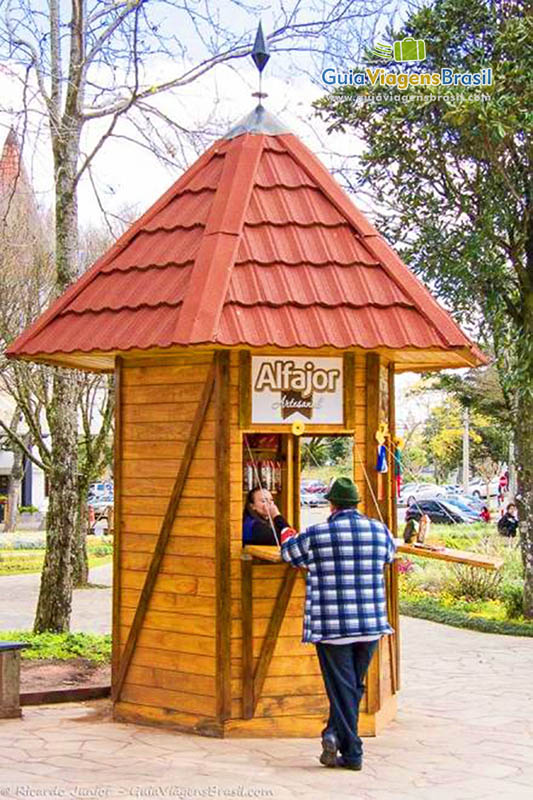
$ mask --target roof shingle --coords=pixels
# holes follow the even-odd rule
[[[120,240],[26,332],[9,348],[8,355],[21,356],[120,351],[195,344],[301,347],[432,349],[467,353],[466,363],[478,363],[483,358],[451,318],[397,256],[319,162],[293,134],[244,134],[214,144]]]

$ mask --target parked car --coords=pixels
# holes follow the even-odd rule
[[[446,502],[451,505],[456,507],[466,515],[472,518],[473,521],[481,521],[481,517],[480,510],[475,508],[464,500],[459,497],[446,497]]]
[[[325,497],[323,493],[319,492],[312,492],[301,490],[300,493],[300,505],[304,506],[313,507],[317,507],[327,505],[328,502]]]
[[[469,480],[469,489],[471,494],[479,498],[487,499],[487,484],[485,480],[479,477]],[[498,476],[489,482],[489,497],[496,497],[498,494],[499,480]]]
[[[325,494],[327,491],[327,486],[323,481],[319,480],[306,480],[302,480],[300,485],[302,490],[308,492]]]
[[[464,513],[460,508],[441,498],[433,498],[417,501],[407,508],[406,517],[406,522],[412,519],[418,521],[423,514],[427,514],[432,522],[444,524],[469,524],[477,520],[469,514]]]
[[[434,483],[412,483],[410,484],[406,484],[401,490],[399,500],[400,504],[406,504],[408,507],[416,501],[436,497],[445,497],[446,493],[445,488]]]
[[[485,501],[475,495],[469,494],[464,494],[458,490],[456,493],[451,494],[446,497],[447,500],[457,500],[465,504],[470,507],[475,511],[481,511],[482,507],[485,505]]]

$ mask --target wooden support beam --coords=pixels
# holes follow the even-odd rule
[[[245,429],[249,427],[251,423],[251,355],[249,351],[241,351],[239,354],[239,424],[241,429]]]
[[[121,592],[120,569],[122,532],[121,527],[122,466],[122,421],[123,387],[122,383],[123,361],[122,357],[117,356],[115,360],[114,387],[114,438],[113,471],[114,502],[113,515],[113,570],[112,591],[113,597],[112,604],[112,686],[118,681],[120,656],[120,612]]]
[[[214,362],[210,369],[205,383],[182,459],[161,527],[157,541],[140,596],[121,660],[116,683],[114,687],[113,698],[114,702],[118,701],[131,661],[158,574],[179,505],[185,484],[213,391],[215,380],[215,367]]]
[[[242,619],[242,665],[243,687],[243,719],[252,719],[254,712],[254,686],[253,663],[253,602],[252,579],[252,556],[244,552],[241,557],[241,597]]]
[[[263,641],[259,658],[254,675],[254,699],[253,708],[254,712],[258,702],[271,661],[281,627],[291,595],[297,574],[297,570],[288,564],[278,592],[270,620]]]
[[[365,512],[367,516],[379,519],[381,518],[381,510],[378,500],[378,478],[376,470],[377,448],[377,442],[375,437],[379,424],[380,378],[380,356],[376,353],[368,353],[366,357],[366,460],[365,468],[367,472],[368,480],[366,484],[366,497]]]
[[[222,723],[231,716],[231,589],[230,568],[231,560],[230,535],[230,352],[222,350],[215,353],[215,463],[216,467],[215,504],[216,521],[215,526],[216,539],[215,548],[216,613],[216,714],[217,722]]]
[[[355,429],[355,355],[352,353],[344,353],[343,360],[343,378],[344,382],[343,387],[344,417],[344,427],[349,430]]]
[[[395,364],[391,363],[388,369],[389,391],[389,419],[390,445],[392,452],[390,476],[391,506],[391,513],[388,525],[394,536],[397,536],[397,500],[396,489],[397,485],[396,481],[395,472],[394,454],[395,450],[394,439],[396,435],[395,387]]]

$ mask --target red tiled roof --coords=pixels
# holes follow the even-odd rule
[[[5,140],[0,161],[0,194],[12,188],[20,170],[20,151],[16,136],[11,128]]]
[[[31,327],[9,348],[8,356],[28,356],[117,351],[200,344],[263,346],[414,349],[466,352],[472,365],[484,359],[447,313],[403,263],[310,151],[293,134],[247,133],[215,143],[128,232]]]

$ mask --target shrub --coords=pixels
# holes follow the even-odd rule
[[[20,641],[30,644],[29,648],[22,650],[21,654],[23,658],[32,660],[47,659],[56,659],[65,660],[80,657],[99,663],[111,661],[111,636],[81,633],[65,633],[61,634],[48,632],[37,634],[27,631],[0,631],[0,640],[7,641]]]
[[[446,584],[446,590],[453,598],[465,598],[469,600],[483,600],[496,599],[499,595],[499,589],[502,582],[502,575],[499,571],[486,569],[460,564],[455,564],[449,568]]]
[[[33,505],[28,505],[30,506],[19,506],[18,508],[18,512],[21,513],[28,513],[33,514],[39,511],[38,507],[37,507]]]
[[[483,617],[475,616],[453,608],[442,608],[437,598],[427,597],[423,599],[400,601],[400,612],[408,616],[421,618],[457,627],[473,629],[482,632],[518,636],[533,636],[533,623],[487,619]]]
[[[502,587],[501,594],[506,613],[507,619],[517,619],[522,617],[523,611],[523,582],[515,580],[504,583]]]

